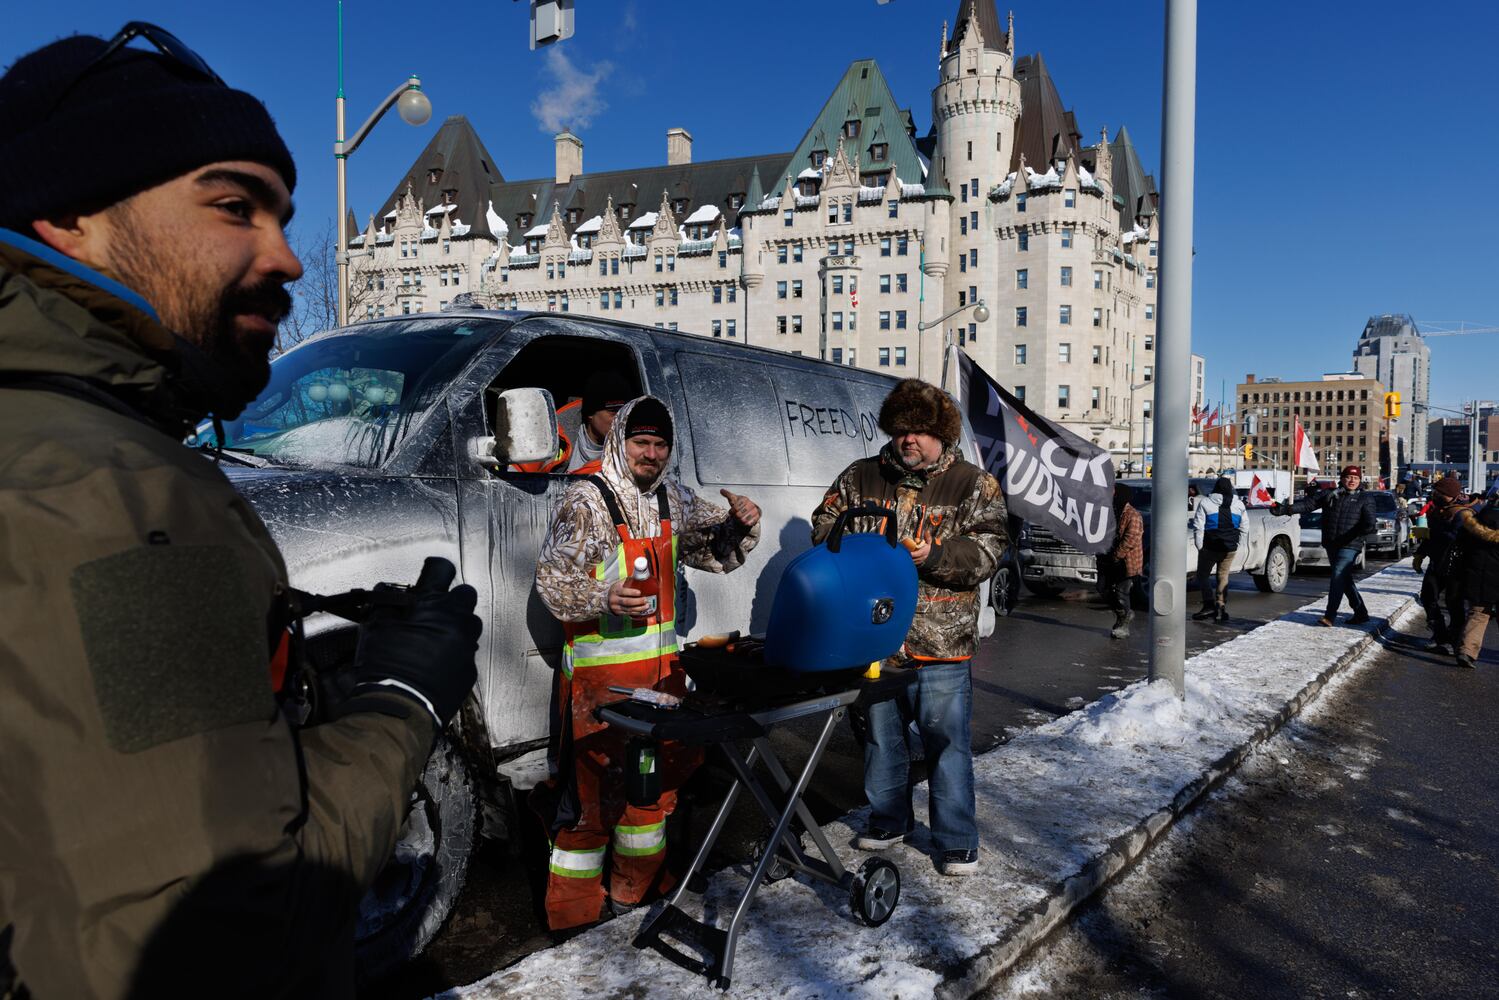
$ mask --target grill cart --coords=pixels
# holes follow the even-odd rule
[[[676,709],[629,699],[598,709],[599,719],[637,738],[720,748],[736,776],[690,866],[664,908],[645,921],[633,944],[650,948],[722,989],[729,988],[737,939],[760,886],[798,871],[848,891],[852,913],[866,924],[877,927],[891,916],[900,896],[899,870],[885,858],[868,858],[856,872],[846,869],[803,800],[834,731],[851,707],[890,698],[915,679],[916,668],[902,665],[871,671],[870,665],[899,651],[914,615],[917,576],[907,552],[897,544],[893,513],[881,507],[862,507],[841,514],[826,542],[789,563],[777,591],[765,640],[748,638],[720,646],[688,645],[679,657],[695,688]],[[690,882],[703,868],[741,793],[747,790],[773,828],[754,860],[754,869],[725,929],[689,917],[679,906]],[[769,736],[774,727],[799,719],[820,721],[820,732],[803,767],[793,776],[774,753]],[[883,534],[843,534],[853,519],[884,521]]]

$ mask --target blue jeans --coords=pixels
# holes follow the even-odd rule
[[[972,684],[968,661],[956,663],[933,663],[919,668],[916,681],[894,698],[872,704],[867,708],[868,732],[865,747],[865,791],[871,805],[870,827],[905,833],[914,827],[907,734],[910,721],[916,721],[929,771],[929,809],[933,842],[938,851],[977,850],[978,842],[970,725],[972,702]]]
[[[1330,552],[1331,576],[1326,616],[1330,621],[1337,614],[1346,593],[1352,610],[1357,614],[1366,613],[1366,606],[1355,585],[1354,572],[1360,549],[1346,546]]]

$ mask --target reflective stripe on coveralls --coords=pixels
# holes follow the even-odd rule
[[[679,651],[673,613],[671,618],[642,626],[636,625],[631,618],[611,615],[606,613],[592,623],[567,626],[568,637],[564,648],[563,671],[570,678],[575,669],[632,662],[671,655]],[[622,541],[615,549],[614,558],[597,564],[594,573],[596,580],[610,585],[628,577],[627,536],[621,531]],[[662,518],[662,532],[669,536],[671,565],[665,573],[660,566],[655,567],[661,577],[671,579],[674,588],[678,538],[671,530],[669,518]],[[666,599],[664,586],[658,589],[658,611],[672,614],[671,601]],[[573,633],[592,625],[593,631]]]
[[[563,877],[595,879],[601,876],[605,857],[606,848],[602,846],[595,849],[578,851],[569,851],[553,845],[549,864],[550,872]]]
[[[619,825],[615,827],[613,840],[615,853],[626,856],[647,856],[664,851],[666,846],[665,825],[663,821],[657,823],[639,826]]]

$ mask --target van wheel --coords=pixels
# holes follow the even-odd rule
[[[1021,585],[1019,569],[1006,560],[997,569],[991,581],[990,598],[991,605],[999,616],[1007,616],[1019,601]]]
[[[1059,585],[1026,579],[1023,584],[1032,594],[1042,597],[1055,598],[1062,594],[1064,588]]]
[[[471,774],[460,752],[444,737],[440,737],[412,794],[393,856],[383,867],[360,904],[356,929],[356,969],[359,986],[366,988],[421,953],[436,936],[455,905],[466,878],[476,838],[477,794]]]
[[[1256,586],[1262,593],[1280,593],[1284,591],[1292,571],[1292,558],[1287,544],[1284,539],[1277,539],[1272,544],[1266,556],[1264,573],[1252,575]]]

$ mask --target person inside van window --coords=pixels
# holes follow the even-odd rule
[[[636,392],[623,377],[613,371],[599,371],[590,376],[582,396],[557,409],[558,431],[558,449],[553,458],[535,462],[512,465],[510,471],[541,473],[563,473],[587,475],[599,471],[605,440],[617,412]]]
[[[721,489],[728,508],[709,502],[667,473],[674,440],[674,423],[665,403],[645,395],[621,407],[605,440],[600,473],[575,479],[565,490],[539,554],[535,587],[545,606],[565,627],[562,669],[557,676],[549,758],[551,777],[532,797],[552,845],[545,903],[548,924],[555,933],[597,922],[605,905],[604,872],[609,869],[608,900],[616,910],[636,906],[670,885],[662,866],[666,856],[665,817],[675,809],[676,791],[701,761],[701,750],[665,742],[651,751],[661,783],[655,801],[633,801],[626,795],[626,755],[641,753],[624,736],[595,719],[594,709],[619,697],[609,687],[650,688],[678,695],[686,693],[686,677],[676,658],[675,600],[678,562],[713,573],[728,573],[742,566],[760,538],[760,510],[752,500]]]

